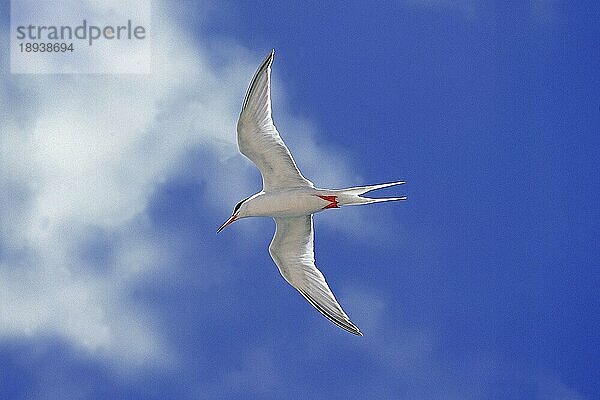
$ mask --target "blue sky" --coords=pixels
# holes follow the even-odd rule
[[[12,399],[107,398],[255,399],[276,398],[541,399],[580,400],[600,397],[600,274],[598,185],[599,61],[597,4],[542,0],[513,4],[467,1],[412,0],[378,5],[264,2],[153,2],[154,73],[150,75],[10,75],[6,55],[0,63],[0,288],[0,397]],[[271,48],[276,50],[273,72],[275,122],[306,176],[320,186],[343,187],[405,179],[409,184],[380,193],[409,195],[409,201],[329,211],[315,217],[317,261],[345,310],[366,336],[357,338],[331,325],[282,280],[266,249],[275,225],[268,219],[243,220],[214,235],[237,201],[260,189],[260,174],[235,149],[235,125],[245,90],[256,67]],[[0,48],[8,54],[8,31],[3,23]],[[2,21],[8,23],[8,7],[1,5]]]

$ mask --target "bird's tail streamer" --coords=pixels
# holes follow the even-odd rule
[[[366,186],[343,189],[336,191],[338,193],[338,200],[340,205],[353,205],[368,204],[382,202],[392,201],[407,200],[407,196],[382,198],[373,198],[363,197],[363,195],[374,190],[404,184],[404,181],[400,181],[396,182],[386,183],[381,184]]]

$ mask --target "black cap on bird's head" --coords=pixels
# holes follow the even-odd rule
[[[237,203],[233,210],[231,217],[224,223],[218,228],[217,233],[221,231],[226,227],[235,221],[239,218],[239,215],[240,209],[243,203],[244,203],[252,197],[253,196],[250,196],[246,198]]]

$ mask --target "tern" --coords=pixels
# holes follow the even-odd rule
[[[406,197],[376,198],[363,197],[366,192],[405,183],[403,181],[343,189],[319,189],[302,175],[289,150],[279,135],[272,118],[271,95],[271,71],[274,55],[273,49],[257,70],[248,88],[237,125],[237,139],[239,151],[257,166],[262,175],[263,187],[261,191],[241,201],[234,207],[231,217],[220,226],[217,233],[235,221],[249,217],[273,217],[276,224],[276,231],[269,247],[269,252],[284,279],[292,286],[313,306],[334,324],[351,333],[362,336],[358,327],[350,321],[329,287],[322,273],[315,265],[313,219],[315,213],[348,205],[358,205],[407,199]]]

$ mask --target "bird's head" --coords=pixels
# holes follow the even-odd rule
[[[248,200],[253,196],[251,196],[236,204],[234,208],[231,216],[226,222],[221,225],[217,231],[218,234],[221,231],[226,227],[235,221],[242,218],[249,216],[247,208]]]

